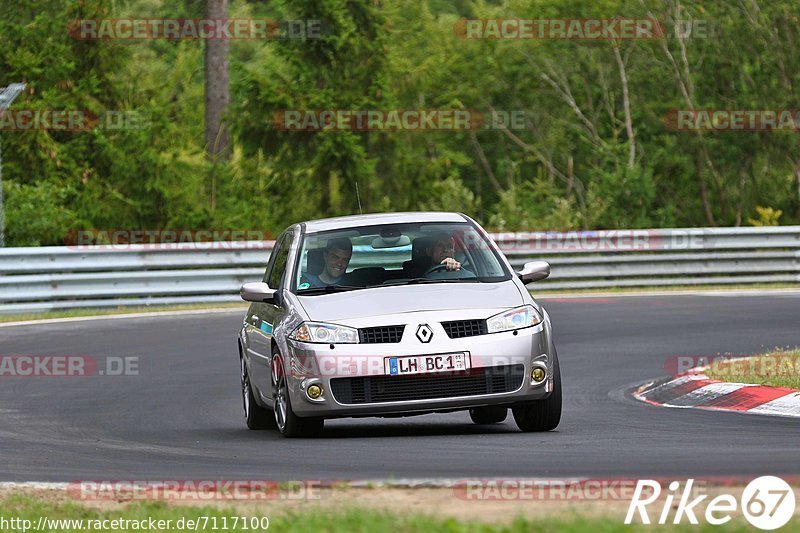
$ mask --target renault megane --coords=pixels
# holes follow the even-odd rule
[[[292,225],[277,238],[262,281],[243,284],[240,296],[251,303],[238,337],[244,414],[250,429],[276,428],[287,437],[311,436],[320,432],[327,418],[374,416],[387,417],[466,410],[477,425],[504,422],[510,408],[521,431],[549,431],[559,424],[561,413],[561,376],[548,313],[530,296],[525,284],[548,277],[551,266],[543,261],[530,261],[517,273],[486,232],[468,216],[458,213],[423,212],[363,215],[308,221]]]

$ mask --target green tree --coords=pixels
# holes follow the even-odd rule
[[[305,0],[291,3],[290,17],[294,19],[323,21],[322,38],[290,39],[275,43],[275,50],[264,53],[242,68],[245,72],[236,90],[240,96],[235,113],[238,138],[245,153],[251,157],[261,153],[268,159],[274,179],[270,192],[286,200],[274,203],[275,219],[284,224],[302,218],[359,212],[359,197],[362,209],[369,210],[380,201],[382,186],[375,173],[376,158],[372,155],[373,147],[380,145],[379,133],[316,131],[309,132],[279,131],[271,122],[274,114],[283,110],[354,110],[379,108],[386,105],[384,71],[385,59],[384,22],[377,7],[371,3],[352,0]]]

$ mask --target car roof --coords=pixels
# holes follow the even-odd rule
[[[452,212],[397,212],[395,213],[385,213],[354,215],[308,221],[305,221],[306,233],[313,233],[324,231],[385,224],[408,223],[443,223],[464,222],[468,220],[463,214]]]

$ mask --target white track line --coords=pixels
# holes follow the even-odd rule
[[[466,477],[460,478],[410,478],[388,479],[372,479],[336,481],[322,481],[322,487],[330,486],[336,488],[452,488],[464,485],[468,482],[487,481],[501,482],[507,480],[515,481],[522,480],[543,484],[552,484],[556,485],[582,483],[593,478],[584,476],[553,478],[540,477],[510,478],[506,476],[490,477]],[[36,489],[55,490],[66,490],[82,482],[78,481],[72,483],[58,482],[45,482],[29,481],[27,482],[0,482],[0,490]],[[115,481],[94,480],[113,485]],[[161,481],[147,480],[142,483],[160,483]]]
[[[246,312],[246,307],[215,308],[190,310],[164,311],[136,313],[129,313],[102,315],[96,315],[81,317],[53,318],[0,323],[0,328],[7,327],[48,324],[63,323],[82,321],[107,320],[114,320],[136,318],[183,315],[192,315],[222,313],[242,313]]]
[[[66,491],[69,485],[68,483],[48,482],[0,482],[0,490],[29,489],[65,490]]]

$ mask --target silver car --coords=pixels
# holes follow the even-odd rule
[[[314,436],[322,431],[325,419],[348,417],[391,417],[466,410],[477,425],[504,422],[510,408],[521,431],[549,431],[560,423],[562,396],[559,366],[548,314],[530,295],[524,284],[548,277],[551,267],[544,261],[529,262],[517,273],[485,231],[474,220],[460,213],[421,212],[361,215],[310,221],[293,225],[278,236],[262,281],[243,284],[240,296],[251,303],[238,336],[244,412],[249,429],[277,428],[286,437]]]

